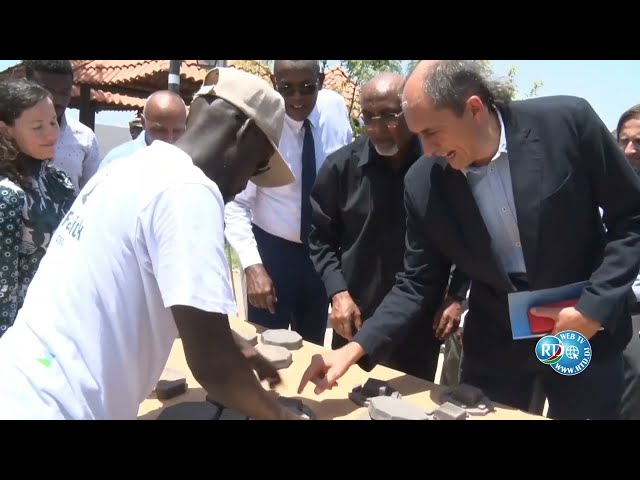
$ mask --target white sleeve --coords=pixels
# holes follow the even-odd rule
[[[257,244],[252,229],[252,211],[256,196],[257,186],[249,181],[244,191],[237,195],[234,200],[228,203],[225,208],[225,235],[230,245],[236,251],[243,270],[252,265],[263,263],[257,248]]]
[[[353,139],[353,131],[349,113],[347,109],[346,105],[343,101],[341,104],[342,112],[343,112],[342,116],[344,120],[343,127],[343,136],[344,134],[343,140],[345,145],[352,143]]]
[[[91,178],[97,171],[100,165],[101,160],[100,159],[99,148],[96,136],[92,132],[91,140],[87,154],[85,157],[82,167],[82,172],[79,181],[79,189],[82,189]]]
[[[344,97],[340,94],[331,90],[323,90],[324,94],[318,97],[320,104],[321,113],[326,114],[336,130],[339,140],[333,150],[326,153],[328,155],[345,145],[352,143],[353,139],[353,131],[349,114]]]
[[[161,193],[155,200],[141,215],[141,226],[153,269],[165,307],[180,305],[189,306],[203,311],[225,314],[237,314],[237,309],[230,282],[230,272],[224,249],[223,199],[205,185],[194,183],[173,186]]]

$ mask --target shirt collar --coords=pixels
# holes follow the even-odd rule
[[[61,131],[67,128],[68,124],[66,113],[66,109],[61,118],[61,121],[59,126]]]
[[[320,121],[320,113],[318,109],[317,102],[312,111],[309,115],[308,118],[309,121],[313,127],[318,128]]]
[[[495,106],[494,109],[497,114],[499,121],[501,131],[500,134],[499,146],[497,151],[489,163],[489,164],[493,162],[499,158],[503,153],[507,153],[507,148],[506,135],[504,123],[502,115],[500,111]],[[473,172],[477,173],[486,170],[487,165],[483,165],[485,166],[475,167],[471,166],[462,170],[466,177],[468,172]]]
[[[317,128],[319,127],[320,119],[320,113],[318,109],[317,102],[313,109],[307,118],[309,121],[312,127]],[[304,122],[297,121],[292,119],[287,115],[285,115],[285,120],[294,130],[299,132],[303,130]]]
[[[144,146],[148,146],[151,145],[147,143],[146,138],[146,134],[145,130],[142,130],[138,136],[134,141],[136,141],[142,145]]]

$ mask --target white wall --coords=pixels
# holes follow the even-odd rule
[[[100,157],[101,159],[112,149],[117,146],[130,140],[131,140],[130,132],[128,127],[121,127],[108,125],[96,124],[95,129],[95,133],[98,141]]]

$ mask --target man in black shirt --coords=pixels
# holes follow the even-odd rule
[[[313,225],[309,240],[312,261],[323,280],[332,304],[331,323],[334,330],[332,346],[335,350],[347,344],[366,319],[370,317],[394,284],[396,273],[402,270],[405,246],[404,174],[422,154],[419,139],[410,132],[402,115],[401,96],[404,76],[385,72],[377,76],[361,89],[362,116],[368,132],[328,157],[318,173],[312,194]],[[456,328],[460,318],[461,306],[468,284],[465,277],[457,273],[449,293],[458,300],[448,300],[443,315],[434,316],[439,305],[425,305],[420,315],[390,351],[384,365],[433,382],[437,367],[440,339]],[[367,371],[375,365],[365,357],[359,365]],[[432,318],[438,319],[432,328]]]

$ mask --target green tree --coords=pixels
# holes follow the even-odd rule
[[[514,88],[512,98],[517,100],[519,99],[530,98],[536,96],[543,85],[543,80],[535,80],[533,84],[527,93],[523,93],[519,91],[516,80],[517,70],[517,66],[511,65],[507,73],[507,76],[510,80]]]
[[[267,72],[273,72],[273,64],[274,60],[238,60],[233,62],[233,64],[248,72],[264,77]]]
[[[383,72],[403,73],[402,69],[401,60],[340,60],[340,64],[348,73],[351,79],[359,86],[360,86],[370,80],[376,75]]]

